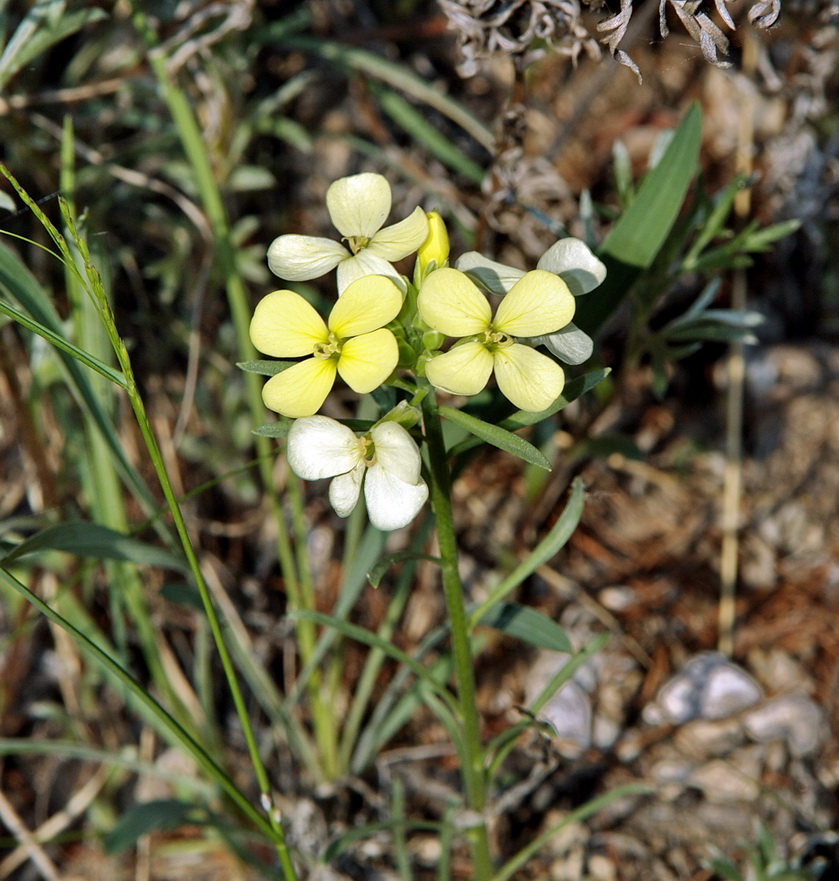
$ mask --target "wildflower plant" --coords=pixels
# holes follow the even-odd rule
[[[270,268],[288,280],[313,277],[337,266],[337,298],[326,320],[300,295],[286,289],[270,293],[257,304],[250,327],[251,341],[261,353],[294,361],[255,361],[241,366],[270,376],[263,389],[264,404],[285,418],[258,431],[287,437],[286,457],[292,470],[303,480],[331,479],[328,498],[338,516],[349,517],[363,495],[371,525],[386,532],[408,526],[430,500],[437,532],[438,558],[449,617],[457,697],[445,689],[434,702],[458,749],[469,821],[465,834],[471,845],[476,879],[492,876],[486,817],[490,754],[482,742],[475,696],[471,632],[478,623],[498,627],[532,640],[533,615],[540,619],[535,628],[553,649],[568,651],[567,639],[557,625],[534,612],[503,601],[520,581],[503,582],[483,606],[468,610],[460,578],[451,497],[453,449],[444,442],[443,421],[549,470],[549,459],[514,430],[549,417],[564,405],[565,371],[557,359],[568,353],[556,341],[563,331],[589,339],[572,325],[577,295],[592,291],[605,277],[605,267],[582,240],[563,239],[549,250],[536,269],[527,272],[499,264],[472,252],[450,267],[449,237],[440,214],[415,209],[406,220],[382,229],[390,204],[390,187],[381,175],[365,173],[334,182],[326,199],[333,221],[355,254],[310,236],[283,235],[269,249]],[[337,378],[372,402],[363,407],[379,409],[379,419],[341,418],[328,396]],[[493,378],[510,414],[501,424],[485,421],[469,410],[471,399],[488,388]],[[565,518],[533,555],[556,551],[571,521],[579,517],[582,489],[577,483]],[[412,276],[396,275],[390,263],[416,253]],[[577,394],[606,374],[597,370],[595,379],[577,389]],[[505,742],[495,756],[499,762],[509,745]],[[341,630],[349,625],[325,618]]]

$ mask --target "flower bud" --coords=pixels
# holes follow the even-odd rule
[[[425,241],[419,248],[417,254],[421,278],[432,268],[439,269],[447,264],[450,249],[448,234],[444,221],[438,212],[433,211],[426,214],[429,225],[429,234]],[[435,265],[431,267],[432,260]]]

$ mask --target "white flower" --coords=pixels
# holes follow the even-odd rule
[[[289,464],[298,476],[307,480],[333,478],[329,491],[330,502],[340,518],[348,516],[356,506],[363,483],[368,515],[373,526],[385,532],[405,527],[416,516],[428,497],[428,488],[420,476],[421,458],[417,446],[404,427],[391,420],[374,426],[368,433],[359,437],[348,427],[328,417],[317,415],[296,420],[289,431],[287,452]]]
[[[546,251],[537,263],[537,268],[558,275],[575,297],[587,294],[602,283],[606,276],[606,267],[581,240],[569,237],[559,240]],[[465,273],[477,284],[485,290],[498,295],[506,295],[520,278],[526,275],[524,271],[489,260],[477,252],[469,252],[459,257],[456,268]],[[581,364],[591,356],[594,342],[572,322],[555,333],[532,338],[530,342],[534,345],[543,344],[558,357],[569,364]]]
[[[356,279],[369,275],[384,275],[394,280],[404,292],[404,282],[391,264],[415,252],[428,236],[428,221],[424,211],[419,206],[405,219],[395,224],[382,228],[391,210],[391,190],[388,182],[381,174],[363,173],[337,180],[330,185],[326,197],[327,208],[331,219],[347,246],[326,238],[292,234],[283,235],[274,240],[268,251],[268,266],[278,277],[293,281],[307,280],[319,277],[337,267],[337,284],[339,295]]]

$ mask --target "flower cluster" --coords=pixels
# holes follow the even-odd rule
[[[288,434],[288,460],[295,473],[307,480],[331,478],[329,500],[339,516],[348,516],[360,499],[362,487],[371,523],[383,531],[404,527],[416,516],[428,497],[418,443],[413,432],[420,416],[416,405],[434,389],[460,396],[478,395],[494,376],[500,392],[518,409],[537,413],[548,408],[562,393],[566,375],[554,356],[576,365],[591,355],[591,340],[572,323],[576,298],[602,283],[606,269],[582,241],[563,238],[544,254],[535,270],[526,272],[491,261],[472,251],[450,266],[448,234],[440,215],[417,208],[400,222],[384,227],[391,208],[391,188],[383,176],[367,172],[338,180],[327,189],[327,209],[343,241],[300,235],[282,235],[269,247],[268,260],[272,272],[289,281],[309,280],[337,268],[338,298],[326,319],[299,293],[284,289],[268,294],[256,307],[249,332],[256,349],[272,357],[295,360],[273,364],[262,396],[267,407],[294,421]],[[338,420],[318,414],[338,377],[359,395],[374,392],[383,385],[394,385],[410,395],[361,433]],[[412,280],[399,272],[394,264],[417,253]],[[488,294],[503,298],[494,312]],[[551,354],[536,350],[543,344]]]

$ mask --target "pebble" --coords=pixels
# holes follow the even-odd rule
[[[805,694],[797,692],[774,698],[748,714],[744,721],[746,731],[753,740],[760,742],[784,740],[792,756],[799,758],[811,754],[823,743],[825,724],[823,712],[820,707]]]
[[[655,725],[665,721],[671,724],[683,724],[694,719],[722,719],[757,703],[762,698],[762,691],[758,683],[741,668],[717,652],[704,652],[691,659],[678,674],[670,679],[662,686],[655,703],[646,707],[643,714],[645,721]]]

